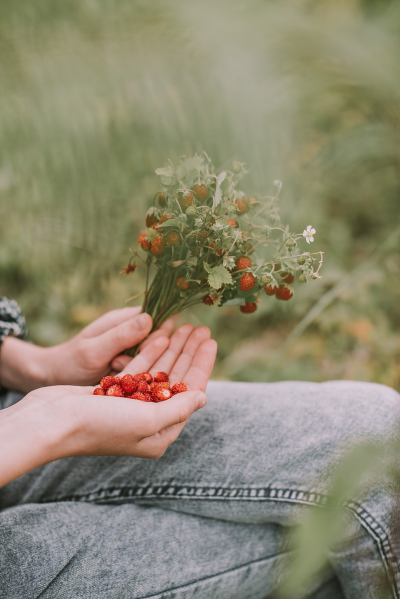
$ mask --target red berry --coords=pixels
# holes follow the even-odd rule
[[[142,380],[139,380],[137,386],[137,391],[143,393],[149,393],[150,391],[150,389],[149,384]]]
[[[143,250],[148,251],[150,250],[150,243],[146,236],[148,232],[144,232],[140,234],[138,240],[138,245],[140,245],[141,246]]]
[[[159,383],[164,382],[169,382],[169,376],[167,373],[163,372],[158,372],[154,374],[154,381]]]
[[[120,383],[123,389],[126,394],[130,395],[136,391],[138,386],[138,383],[131,374],[127,374],[122,378],[121,383]]]
[[[187,387],[184,383],[180,382],[176,383],[175,383],[171,389],[171,393],[175,395],[176,394],[180,393],[185,392],[187,391]]]
[[[235,220],[231,219],[226,219],[226,221],[230,226],[235,227],[237,226],[237,224]]]
[[[126,268],[123,269],[123,271],[121,271],[121,274],[125,274],[127,275],[135,271],[138,267],[136,264],[133,264],[129,263]]]
[[[167,388],[167,390],[170,386],[170,383],[168,382],[153,382],[149,384],[150,388],[150,392],[153,393],[156,389],[161,388]]]
[[[137,381],[144,381],[149,384],[153,381],[153,378],[151,374],[147,372],[143,373],[141,373],[134,375],[134,379]]]
[[[150,214],[146,216],[146,225],[149,229],[150,228],[155,224],[159,221],[158,220],[157,218],[154,214]]]
[[[208,195],[208,191],[207,187],[203,184],[194,184],[192,188],[194,194],[197,199],[203,201],[207,199]]]
[[[209,296],[211,295],[208,295],[204,297],[203,300],[202,300],[205,305],[212,306],[214,304],[213,299]]]
[[[155,255],[159,255],[165,250],[166,244],[165,240],[162,236],[157,236],[154,240],[151,245],[151,252]]]
[[[247,303],[243,306],[240,306],[240,311],[243,313],[247,314],[254,313],[257,309],[257,305],[256,303],[246,302]]]
[[[236,265],[236,269],[239,270],[243,270],[250,267],[251,265],[251,259],[245,256],[242,256],[238,258]]]
[[[163,193],[164,192],[159,192],[157,198],[158,196],[158,202],[161,207],[165,206],[166,202],[165,197]]]
[[[107,389],[106,394],[108,396],[120,397],[124,397],[124,392],[122,388],[119,384],[114,384],[116,385],[113,385]]]
[[[216,250],[216,254],[219,256],[221,256],[224,252],[224,250],[222,249],[218,249],[220,250]],[[211,249],[212,248],[215,248],[216,244],[217,246],[216,242],[214,242],[210,244]]]
[[[153,398],[151,393],[143,393],[144,397],[145,397],[145,401],[149,402],[153,402]]]
[[[167,234],[166,239],[167,243],[168,243],[171,245],[178,245],[180,241],[180,237],[179,233],[175,232],[176,231],[171,231],[171,232]]]
[[[141,401],[148,401],[146,397],[147,394],[144,394],[140,392],[134,392],[130,397],[130,398],[135,399]]]
[[[249,291],[255,287],[257,283],[256,279],[255,278],[252,274],[248,273],[244,273],[241,277],[240,279],[239,286],[241,290],[241,291],[245,292]]]
[[[156,402],[164,401],[169,399],[172,397],[172,393],[170,389],[161,388],[157,388],[153,393],[153,400]]]
[[[180,277],[176,280],[176,284],[180,289],[185,290],[189,287],[189,283],[185,280],[185,277]]]
[[[93,395],[106,395],[106,391],[100,387],[94,388]]]
[[[186,208],[193,203],[193,194],[189,191],[185,191],[184,193],[180,192],[178,196],[178,200],[181,207]]]
[[[278,288],[276,286],[266,285],[265,284],[264,289],[265,292],[268,296],[272,296],[276,294]]]
[[[160,224],[162,224],[168,220],[175,217],[174,216],[173,214],[166,213],[160,218],[159,223]]]
[[[107,377],[103,377],[100,382],[100,385],[102,389],[106,390],[112,386],[113,385],[115,385],[115,378],[111,376],[105,376]]]
[[[281,285],[276,292],[276,297],[278,300],[282,300],[286,301],[291,299],[293,295],[293,291],[288,287]]]
[[[247,212],[248,210],[248,206],[247,202],[243,199],[238,199],[240,200],[236,200],[236,205],[238,210],[240,214],[243,214]]]
[[[294,274],[287,272],[283,273],[282,273],[281,277],[284,282],[289,285],[293,282],[295,278]]]

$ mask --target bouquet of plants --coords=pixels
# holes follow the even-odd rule
[[[319,279],[323,258],[323,252],[300,252],[298,241],[313,242],[315,231],[310,225],[301,233],[291,233],[288,227],[281,224],[277,204],[281,183],[275,180],[276,195],[261,197],[248,197],[239,187],[242,178],[247,172],[244,163],[234,162],[231,169],[217,173],[206,153],[187,158],[183,156],[175,166],[171,161],[165,167],[156,169],[161,185],[146,216],[146,230],[140,234],[137,249],[133,251],[130,261],[122,273],[129,274],[136,270],[139,260],[146,266],[146,284],[143,294],[143,311],[151,315],[156,330],[171,315],[201,303],[207,306],[238,306],[242,313],[249,314],[256,312],[261,294],[283,301],[293,298],[293,282],[305,283],[312,279]]]

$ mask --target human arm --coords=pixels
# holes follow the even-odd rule
[[[64,386],[39,389],[30,393],[17,404],[0,412],[0,487],[34,468],[60,458],[81,455],[127,455],[151,458],[158,458],[176,438],[192,413],[206,404],[206,398],[203,392],[213,367],[216,353],[216,344],[206,327],[195,329],[189,325],[183,325],[170,339],[160,336],[146,346],[140,354],[129,363],[122,373],[153,372],[161,370],[168,372],[172,383],[182,380],[188,387],[188,392],[179,394],[164,402],[155,404],[124,398],[92,395],[93,388],[71,387]]]

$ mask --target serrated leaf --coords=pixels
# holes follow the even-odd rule
[[[223,303],[224,306],[230,306],[245,305],[246,303],[246,302],[245,298],[243,298],[237,297],[239,298],[234,298],[226,301],[226,302]]]
[[[164,175],[161,175],[160,179],[162,184],[166,186],[168,186],[172,184],[174,179],[175,178]]]
[[[176,219],[170,219],[163,223],[158,225],[159,228],[175,227],[180,225],[180,219],[178,218],[174,218]]]
[[[188,172],[185,166],[183,165],[179,165],[181,166],[178,166],[176,173],[178,179],[181,180],[185,179],[187,177],[188,173]]]
[[[227,173],[226,172],[222,172],[217,176],[216,181],[216,188],[213,203],[212,209],[215,210],[218,205],[220,204],[222,197],[221,185],[225,178]]]
[[[218,274],[220,277],[223,284],[231,284],[232,282],[232,278],[231,274],[225,267],[220,265],[221,266],[216,266],[213,270],[213,272]]]
[[[163,176],[173,177],[174,173],[174,171],[172,167],[170,166],[166,166],[168,167],[163,167],[155,169],[155,173],[160,176],[165,175]]]
[[[158,234],[156,230],[148,227],[146,235],[147,239],[151,242],[158,236]]]
[[[202,167],[204,162],[204,158],[203,157],[196,154],[192,157],[190,157],[182,161],[182,166],[184,166],[189,170],[197,170],[197,171]]]
[[[222,279],[219,273],[212,271],[208,276],[208,282],[210,286],[214,289],[219,289],[222,285]]]

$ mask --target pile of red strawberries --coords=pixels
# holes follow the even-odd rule
[[[103,395],[117,397],[125,397],[135,399],[146,402],[154,402],[156,403],[170,399],[173,395],[187,391],[187,386],[181,382],[175,383],[170,389],[169,377],[167,373],[163,372],[156,372],[153,377],[150,373],[147,372],[134,375],[127,374],[122,377],[105,376],[100,382],[100,387],[94,388],[93,395]]]

